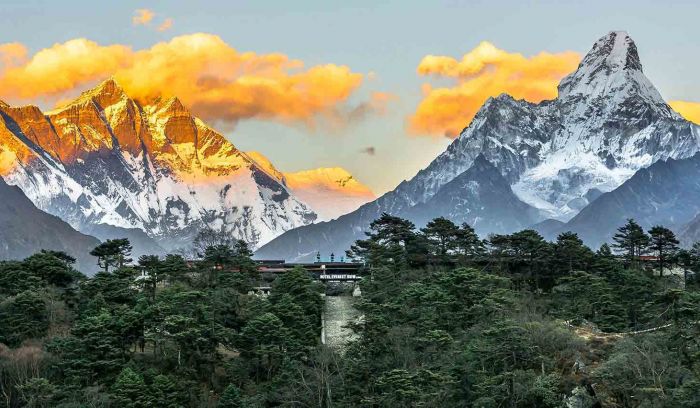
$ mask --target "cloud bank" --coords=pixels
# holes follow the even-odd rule
[[[558,53],[542,52],[529,58],[517,53],[511,53],[500,49],[488,42],[482,42],[459,60],[452,57],[429,55],[423,58],[417,69],[419,75],[446,78],[455,82],[454,86],[434,88],[429,82],[423,85],[423,98],[415,112],[409,119],[409,131],[414,134],[440,136],[455,138],[471,120],[481,106],[488,98],[507,93],[518,99],[523,99],[533,102],[554,98],[557,93],[557,84],[564,76],[576,68],[581,58],[578,53],[569,51]]]
[[[343,65],[328,64],[306,67],[304,62],[281,53],[260,54],[253,52],[239,52],[216,35],[198,33],[175,37],[167,42],[160,42],[147,49],[133,50],[130,46],[118,44],[105,46],[84,38],[75,39],[46,48],[30,55],[24,45],[16,43],[0,44],[0,98],[27,101],[57,101],[72,95],[112,75],[125,89],[129,95],[141,101],[147,101],[156,97],[177,96],[198,115],[207,120],[228,122],[234,124],[241,120],[253,118],[274,120],[289,123],[301,123],[313,128],[318,122],[338,125],[363,117],[369,112],[383,112],[385,105],[393,97],[382,93],[373,93],[364,100],[351,105],[348,100],[363,83],[364,76]]]

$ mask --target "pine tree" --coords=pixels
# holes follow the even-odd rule
[[[138,258],[138,269],[142,272],[144,279],[144,289],[151,299],[155,299],[155,294],[158,283],[163,279],[160,275],[162,270],[161,261],[157,255],[144,255]]]
[[[649,230],[650,238],[649,249],[657,255],[658,259],[659,270],[660,276],[663,276],[663,269],[669,258],[673,256],[678,249],[679,242],[674,233],[669,229],[659,225],[653,227]]]
[[[407,220],[384,213],[381,217],[370,224],[369,232],[364,233],[369,237],[365,240],[359,240],[355,242],[347,253],[349,258],[363,261],[372,266],[378,267],[384,265],[390,266],[397,270],[401,269],[409,265],[412,259],[418,259],[423,253],[419,240],[414,231],[415,225]]]
[[[110,267],[116,267],[120,268],[133,260],[129,257],[133,248],[132,247],[128,239],[117,239],[113,240],[108,240],[95,247],[89,254],[98,258],[98,266],[104,269],[105,272],[109,272]]]
[[[164,278],[171,284],[178,282],[185,283],[189,283],[190,279],[188,274],[191,270],[188,265],[186,260],[180,255],[172,254],[168,254],[161,263],[161,267],[162,271],[158,274],[166,277]]]
[[[456,247],[459,228],[451,221],[442,217],[434,219],[427,223],[425,227],[421,229],[428,242],[430,253],[439,263],[446,264],[450,263],[450,256]]]
[[[484,241],[480,239],[473,228],[466,223],[463,223],[457,232],[455,239],[455,244],[456,250],[460,255],[462,263],[465,264],[467,260],[473,261],[485,254],[486,250]]]
[[[6,299],[0,303],[0,343],[4,343],[12,346],[17,346],[24,340],[32,338],[39,338],[47,332],[49,325],[49,319],[46,308],[45,301],[43,294],[33,291],[25,291]]]
[[[551,246],[539,233],[533,230],[524,230],[510,235],[510,241],[513,252],[513,259],[516,264],[523,265],[527,278],[531,283],[535,290],[543,289],[547,290],[551,288],[553,284],[552,278],[548,276],[546,265],[551,255]]]
[[[149,387],[149,408],[182,408],[186,406],[187,401],[186,394],[182,388],[171,376],[161,374],[155,376]]]
[[[553,247],[553,262],[557,267],[559,275],[572,272],[575,270],[585,270],[590,262],[592,255],[593,255],[589,248],[585,246],[583,242],[576,233],[568,231],[559,235]]]
[[[127,408],[135,408],[148,407],[149,394],[143,376],[127,366],[121,372],[117,378],[115,383],[112,387],[112,393],[114,402],[117,406]]]
[[[628,219],[626,224],[618,228],[617,232],[613,237],[613,248],[622,253],[623,253],[629,265],[636,265],[639,257],[643,254],[649,243],[649,238],[640,225],[636,223],[633,219]]]
[[[225,389],[220,398],[217,407],[220,408],[242,408],[245,406],[242,399],[240,390],[235,385],[231,384]]]
[[[214,287],[218,282],[220,274],[224,271],[224,273],[230,273],[235,254],[232,248],[227,245],[220,244],[213,246],[207,247],[204,252],[203,261],[203,266],[205,269],[205,275],[207,279],[206,285],[209,287]]]

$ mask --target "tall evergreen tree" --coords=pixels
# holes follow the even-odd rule
[[[113,400],[117,406],[127,408],[145,408],[150,406],[149,401],[149,393],[143,377],[141,374],[126,366],[121,372],[117,378],[115,383],[112,387]]]
[[[553,246],[553,256],[552,260],[556,268],[559,275],[570,273],[576,270],[583,270],[587,269],[593,254],[589,248],[585,246],[583,242],[576,233],[569,231],[560,234]]]
[[[420,241],[414,230],[414,224],[407,220],[384,213],[381,217],[370,224],[369,231],[364,234],[368,235],[366,240],[359,240],[355,242],[347,253],[349,258],[362,260],[371,266],[378,267],[384,265],[399,269],[407,267],[412,259],[417,255],[422,255],[422,251],[415,251],[420,247]]]
[[[527,279],[536,291],[541,289],[550,290],[553,284],[552,278],[548,276],[546,265],[550,258],[551,254],[551,248],[549,243],[537,232],[533,230],[524,230],[513,234],[510,237],[515,262],[522,266],[521,273],[524,272]]]
[[[155,298],[156,287],[162,279],[161,273],[162,269],[161,259],[155,255],[142,255],[138,260],[138,267],[140,271],[141,269],[144,284],[144,288],[151,298]]]
[[[629,265],[637,265],[639,257],[644,253],[649,243],[649,237],[644,231],[642,227],[632,219],[628,219],[625,225],[619,227],[616,233],[613,237],[613,248],[624,255]]]
[[[108,240],[95,247],[89,254],[98,258],[98,266],[104,269],[105,272],[109,272],[110,267],[115,267],[120,268],[133,260],[130,257],[133,247],[127,238],[121,239]]]
[[[649,249],[657,255],[660,276],[663,276],[663,270],[669,259],[674,256],[678,249],[679,242],[674,233],[669,229],[659,225],[652,227],[649,231],[650,238]]]
[[[451,256],[457,245],[457,239],[459,232],[459,228],[451,221],[443,217],[439,217],[428,222],[425,227],[421,229],[427,240],[432,257],[438,262],[442,264],[449,264]]]
[[[485,243],[479,237],[471,226],[466,223],[463,223],[457,232],[455,242],[456,250],[463,262],[469,259],[474,260],[484,255],[486,251]]]

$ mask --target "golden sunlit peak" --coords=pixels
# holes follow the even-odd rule
[[[78,97],[73,100],[63,100],[56,103],[55,108],[47,113],[51,114],[65,109],[71,106],[97,101],[102,108],[104,108],[128,97],[124,90],[113,77],[110,77],[101,82],[96,86],[81,93]]]
[[[371,197],[374,197],[373,192],[366,186],[353,177],[351,173],[342,167],[323,167],[292,173],[285,173],[285,177],[289,186],[294,189],[323,186],[328,189],[335,190],[342,190],[349,194]]]
[[[86,94],[97,95],[114,94],[121,95],[125,95],[125,91],[117,82],[113,76],[111,76],[102,82],[97,86],[89,91],[85,92]]]
[[[98,96],[105,95],[125,95],[123,88],[119,85],[113,77],[109,77],[109,78],[103,81],[96,86],[92,88],[81,93],[77,99],[76,97],[76,102]]]
[[[257,151],[250,151],[245,153],[249,159],[259,166],[259,167],[269,175],[279,181],[284,180],[284,174],[278,170],[266,156],[261,153]]]
[[[157,106],[157,110],[171,114],[183,114],[190,115],[190,111],[184,105],[179,98],[175,96],[172,96],[164,100],[159,97],[158,102],[154,103]]]

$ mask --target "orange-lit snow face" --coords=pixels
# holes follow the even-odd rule
[[[285,173],[285,178],[288,186],[294,190],[310,188],[322,188],[328,190],[332,190],[341,191],[347,195],[362,197],[366,197],[373,200],[374,195],[368,187],[359,182],[346,170],[342,168],[336,167],[334,168],[321,168],[293,173]]]

